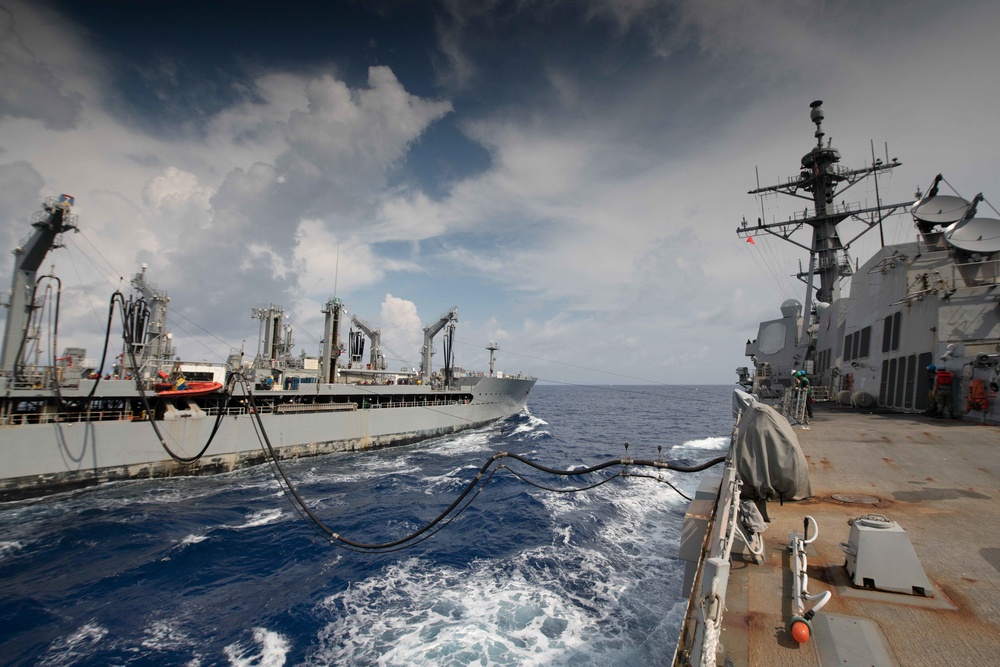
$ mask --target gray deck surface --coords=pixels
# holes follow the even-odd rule
[[[809,429],[795,428],[808,462],[814,497],[806,501],[767,505],[772,522],[765,534],[766,563],[757,565],[734,556],[721,641],[737,666],[868,664],[872,662],[835,660],[818,649],[831,638],[815,636],[809,643],[799,646],[788,632],[792,580],[788,552],[789,535],[803,530],[803,516],[812,515],[819,525],[819,538],[807,548],[810,593],[832,590],[834,596],[822,611],[841,623],[846,616],[873,620],[885,643],[891,665],[1000,665],[1000,427],[892,414],[866,414],[845,408],[819,404]],[[907,532],[928,578],[936,589],[933,599],[855,589],[848,581],[840,542],[847,542],[851,530],[847,520],[871,513],[883,514],[899,523]],[[870,497],[878,503],[845,503],[832,498],[833,494]]]

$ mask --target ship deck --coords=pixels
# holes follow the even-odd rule
[[[808,463],[814,497],[803,502],[767,503],[771,524],[765,532],[765,563],[757,565],[734,553],[721,641],[734,664],[800,666],[997,664],[1000,648],[1000,427],[898,414],[864,414],[827,404],[818,406],[809,429],[795,428]],[[849,519],[873,513],[886,515],[906,530],[934,591],[931,597],[886,593],[853,587],[848,578],[840,543],[849,541]],[[819,536],[808,548],[809,593],[833,592],[831,599],[813,621],[813,640],[799,646],[790,635],[792,577],[788,544],[792,532],[802,533],[805,515],[811,515],[818,524]]]

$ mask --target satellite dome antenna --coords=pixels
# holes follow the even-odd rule
[[[822,140],[825,135],[821,128],[821,124],[825,117],[822,105],[823,104],[822,100],[816,100],[811,103],[810,106],[812,110],[810,115],[812,120],[815,124],[817,129],[815,135],[817,142],[817,147],[822,148]]]

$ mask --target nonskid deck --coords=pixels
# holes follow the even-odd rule
[[[819,538],[808,547],[810,592],[832,591],[832,598],[819,614],[850,623],[866,618],[875,624],[893,665],[992,664],[1000,652],[1000,543],[994,533],[1000,517],[1000,428],[959,421],[890,414],[869,414],[825,405],[817,410],[809,430],[795,429],[807,458],[814,497],[803,502],[767,505],[772,523],[764,533],[766,562],[760,566],[734,555],[721,640],[734,665],[830,665],[832,660],[817,623],[812,642],[799,646],[789,632],[791,581],[788,543],[791,532],[802,533],[804,516],[811,515],[819,525]],[[873,513],[885,515],[905,528],[935,592],[930,598],[857,589],[847,579],[840,543],[848,541],[848,520]]]

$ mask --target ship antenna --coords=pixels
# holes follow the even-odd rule
[[[885,247],[883,224],[883,212],[881,208],[881,202],[879,193],[878,176],[878,170],[874,168],[877,166],[874,151],[874,145],[873,140],[870,139],[873,164],[873,174],[876,196],[876,205],[878,208],[878,223],[880,235],[881,248]]]
[[[335,298],[337,295],[338,284],[339,276],[339,261],[340,247],[340,243],[338,242],[336,259],[335,268],[335,283],[333,295]]]
[[[822,100],[816,100],[809,105],[812,109],[811,118],[815,124],[817,129],[815,135],[817,142],[817,147],[823,149],[823,138],[826,134],[822,131],[821,124],[825,117],[822,107]]]
[[[764,221],[765,215],[764,205],[763,200],[763,195],[759,196],[759,201],[761,209],[761,216],[758,222],[758,226],[762,225]],[[757,185],[757,189],[760,189],[759,169],[755,164],[755,173]]]

